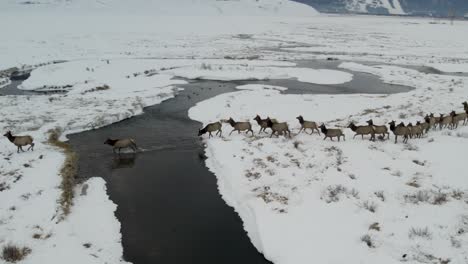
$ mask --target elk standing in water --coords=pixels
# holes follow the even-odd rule
[[[119,154],[122,148],[131,148],[136,154],[137,148],[137,147],[136,143],[134,139],[126,138],[128,139],[109,139],[109,138],[103,143],[113,147],[113,152],[116,153],[115,150],[118,149]]]
[[[222,124],[219,122],[214,122],[216,123],[211,123],[206,126],[202,129],[199,130],[198,135],[199,136],[200,136],[208,132],[209,134],[209,138],[212,137],[212,132],[217,131],[215,135],[219,135],[217,134],[219,133],[220,138],[222,134]]]
[[[301,116],[303,115],[298,115],[300,116],[296,117],[301,125],[301,128],[299,132],[300,133],[303,131],[307,133],[306,130],[307,129],[311,129],[311,131],[310,135],[312,135],[314,133],[315,129],[320,136],[320,132],[316,123],[316,122],[311,121],[307,121]]]
[[[14,144],[16,147],[17,145],[17,153],[21,152],[20,151],[20,149],[23,153],[25,151],[21,148],[24,146],[25,146],[29,145],[28,152],[29,150],[33,151],[34,150],[34,146],[33,139],[32,137],[28,135],[24,136],[13,136],[10,130],[8,132],[3,135],[8,138],[8,140]]]
[[[396,145],[398,136],[403,136],[404,138],[403,143],[407,143],[410,133],[410,129],[407,127],[402,123],[401,123],[397,126],[395,125],[395,121],[393,121],[389,123],[390,127],[390,130],[394,133],[395,137],[395,143]]]
[[[324,135],[325,135],[324,140],[326,140],[326,138],[330,138],[331,141],[333,141],[333,137],[337,137],[338,139],[338,141],[340,141],[340,137],[343,137],[344,142],[345,140],[345,136],[342,131],[341,129],[328,129],[323,123],[320,127],[321,130]]]
[[[231,135],[234,131],[238,131],[239,135],[240,133],[241,132],[246,131],[246,133],[251,132],[253,137],[254,134],[250,122],[236,122],[231,118],[230,117],[228,121],[227,121],[233,128],[233,129],[229,135]]]

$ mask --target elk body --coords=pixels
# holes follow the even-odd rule
[[[270,127],[272,130],[272,134],[271,132],[270,139],[275,133],[279,138],[279,135],[284,133],[285,137],[287,134],[290,138],[291,137],[291,133],[289,129],[288,125],[286,122],[278,123],[273,123],[273,121],[269,118],[267,118],[267,123],[269,128]]]
[[[231,118],[227,121],[233,128],[233,129],[230,134],[231,135],[234,131],[238,131],[239,135],[240,133],[241,132],[246,131],[246,133],[251,132],[253,137],[254,134],[250,122],[236,122]]]
[[[328,129],[323,123],[320,127],[321,130],[324,135],[325,135],[324,140],[325,140],[328,138],[330,138],[331,141],[333,141],[333,137],[337,137],[339,142],[341,137],[343,137],[343,140],[345,140],[345,136],[342,131],[341,129]]]
[[[441,129],[446,128],[452,129],[453,125],[452,124],[452,116],[444,116],[444,114],[440,114],[439,128]]]
[[[137,149],[137,146],[135,140],[130,138],[122,139],[109,139],[109,138],[103,143],[113,147],[113,152],[116,153],[116,149],[118,149],[119,154],[120,153],[122,148],[123,149],[130,148],[136,153]]]
[[[432,128],[435,129],[436,129],[438,125],[440,122],[441,118],[439,117],[435,117],[433,113],[430,113],[429,118],[430,116],[430,123],[432,124]]]
[[[393,121],[389,123],[390,127],[390,130],[394,133],[395,137],[395,143],[396,145],[398,136],[403,136],[404,140],[402,141],[405,143],[407,143],[408,139],[409,139],[410,131],[408,127],[404,127],[406,126],[402,123],[401,123],[398,125],[395,124],[395,121]]]
[[[356,126],[352,121],[348,127],[349,128],[354,132],[356,133],[353,138],[353,140],[356,136],[361,135],[362,139],[364,139],[364,135],[369,135],[371,136],[370,140],[375,140],[375,132],[373,126],[370,125],[366,126]]]
[[[8,140],[16,146],[17,146],[17,153],[21,152],[20,151],[24,152],[25,151],[21,148],[24,146],[25,146],[29,145],[28,152],[29,150],[33,151],[34,149],[34,145],[33,140],[34,140],[31,136],[27,135],[23,136],[13,136],[10,130],[8,132],[3,135],[8,138]]]
[[[310,129],[311,131],[310,135],[311,134],[313,134],[315,129],[320,136],[320,132],[318,128],[317,123],[312,121],[308,121],[304,120],[304,119],[301,114],[300,116],[296,117],[301,125],[301,128],[299,132],[300,134],[302,131],[306,132],[306,129]]]
[[[453,110],[450,114],[450,115],[452,118],[452,128],[458,128],[459,122],[463,121],[463,125],[465,125],[468,117],[468,111],[467,111],[464,113],[458,113],[458,114],[454,111]]]
[[[390,133],[388,132],[388,128],[384,125],[374,125],[373,120],[371,119],[367,121],[368,125],[373,127],[374,129],[375,134],[381,134],[383,138],[384,140],[386,134],[388,139],[390,138]]]
[[[207,125],[202,129],[199,130],[198,135],[199,136],[201,136],[206,133],[209,133],[209,138],[212,137],[212,132],[216,131],[216,135],[220,134],[219,135],[221,138],[222,130],[222,124],[219,122],[215,122]]]
[[[268,124],[267,119],[263,119],[258,115],[252,120],[255,120],[260,127],[259,133],[264,132],[266,133],[266,128],[268,128]],[[270,120],[274,123],[278,123],[276,119],[272,119]]]

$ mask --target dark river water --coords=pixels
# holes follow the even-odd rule
[[[146,108],[144,114],[95,130],[69,135],[70,142],[79,156],[79,178],[84,180],[90,177],[102,177],[107,181],[108,193],[112,201],[118,205],[116,215],[121,224],[125,260],[138,264],[162,263],[167,264],[199,263],[208,264],[270,263],[255,248],[251,243],[236,212],[223,201],[218,191],[216,177],[205,167],[203,143],[197,135],[201,124],[190,119],[187,115],[188,109],[201,101],[223,93],[236,91],[236,85],[261,83],[289,87],[288,93],[340,94],[347,93],[395,93],[409,91],[408,87],[384,84],[376,76],[354,72],[354,80],[348,83],[337,85],[319,85],[299,82],[295,80],[273,80],[261,82],[251,81],[224,82],[214,81],[198,81],[179,86],[185,88],[175,97],[157,105]],[[142,151],[136,154],[115,155],[109,147],[103,144],[107,137],[117,138],[134,137]],[[302,67],[310,66],[335,69],[337,62],[304,62]],[[15,92],[13,88],[9,88],[11,93]]]

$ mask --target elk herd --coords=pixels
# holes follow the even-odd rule
[[[395,121],[388,122],[389,130],[386,125],[378,125],[374,124],[372,119],[367,121],[367,125],[358,126],[352,122],[346,127],[350,129],[355,133],[354,138],[359,135],[363,140],[365,136],[370,136],[370,140],[375,141],[378,134],[380,140],[390,139],[389,129],[394,135],[396,144],[398,140],[398,137],[402,137],[404,143],[413,138],[420,138],[431,130],[442,129],[446,128],[451,129],[457,129],[461,122],[464,125],[468,124],[468,102],[463,102],[464,112],[458,113],[454,111],[446,115],[442,114],[437,117],[432,113],[426,115],[422,121],[417,121],[414,125],[410,123],[406,125],[402,122],[397,125]],[[233,128],[229,135],[236,131],[240,134],[241,132],[254,134],[251,123],[247,121],[237,123],[234,119],[230,118],[222,121],[211,123],[198,131],[198,137],[208,133],[211,138],[213,132],[221,137],[222,133],[222,123],[227,123]],[[301,126],[299,133],[309,130],[311,135],[316,132],[319,135],[324,134],[324,141],[328,138],[333,141],[333,138],[341,139],[345,140],[345,135],[341,129],[337,128],[327,128],[324,123],[319,126],[316,122],[305,120],[301,115],[296,118]],[[266,128],[271,130],[270,137],[282,135],[291,137],[291,132],[286,122],[279,122],[275,119],[271,119],[268,117],[263,120],[258,114],[254,119],[260,127],[259,133],[267,133]],[[24,152],[22,147],[29,146],[27,150],[33,151],[35,145],[33,138],[28,135],[20,136],[14,135],[9,131],[3,135],[17,147],[17,153]],[[139,150],[134,139],[126,138],[128,139],[107,139],[104,144],[112,146],[114,154],[118,150],[120,154],[121,149],[130,148],[135,152]]]
[[[437,117],[432,113],[426,115],[422,121],[418,121],[414,124],[410,122],[406,125],[402,122],[398,124],[394,121],[388,122],[389,128],[385,125],[375,125],[372,119],[368,120],[366,125],[357,125],[352,122],[347,127],[355,133],[354,138],[359,135],[363,140],[365,136],[370,136],[370,140],[375,141],[377,135],[380,140],[390,139],[390,130],[394,135],[396,144],[398,141],[398,137],[402,137],[404,143],[413,138],[420,138],[431,130],[442,129],[446,128],[451,129],[456,129],[462,121],[463,126],[468,124],[468,102],[463,102],[464,112],[458,113],[454,111],[446,115],[442,114]],[[315,132],[320,135],[323,133],[325,141],[329,137],[333,142],[333,138],[341,139],[345,140],[345,135],[341,129],[337,128],[327,128],[324,123],[319,126],[316,122],[305,120],[301,114],[300,116],[296,117],[301,127],[298,133],[310,131],[310,136]],[[229,135],[236,131],[239,133],[244,132],[254,134],[251,123],[247,121],[241,122],[237,122],[230,118],[227,120],[222,120],[218,122],[208,124],[204,128],[199,130],[198,136],[208,133],[209,137],[213,137],[212,132],[216,132],[216,135],[222,136],[222,123],[227,123],[231,125],[233,129]],[[267,128],[271,129],[270,137],[282,135],[291,137],[291,132],[286,122],[279,122],[275,119],[271,119],[268,117],[263,120],[258,114],[254,119],[260,127],[259,133],[266,133]]]

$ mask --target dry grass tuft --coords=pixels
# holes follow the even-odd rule
[[[26,247],[21,248],[17,246],[13,245],[8,245],[3,247],[2,253],[2,257],[5,261],[13,263],[15,263],[24,259],[27,255],[31,253],[31,249]]]
[[[364,209],[368,210],[370,212],[375,213],[377,209],[377,204],[371,201],[366,201],[360,204],[360,206]]]
[[[370,235],[367,234],[361,237],[361,241],[365,243],[369,248],[375,248],[375,244],[372,239]]]
[[[62,181],[60,185],[60,188],[62,192],[61,197],[59,202],[62,210],[61,220],[67,216],[70,212],[71,207],[73,203],[74,194],[73,189],[75,185],[75,178],[77,174],[78,166],[78,157],[76,153],[72,150],[71,146],[67,143],[59,140],[61,133],[59,129],[49,130],[49,138],[48,143],[59,148],[61,148],[66,156],[66,158],[60,173],[62,177]]]
[[[380,231],[381,229],[381,228],[378,222],[375,222],[369,226],[369,230],[371,230]]]
[[[419,237],[424,238],[429,240],[430,239],[432,238],[432,235],[428,228],[429,227],[421,228],[414,228],[414,227],[410,229],[409,234],[409,238],[414,239],[412,238]]]

